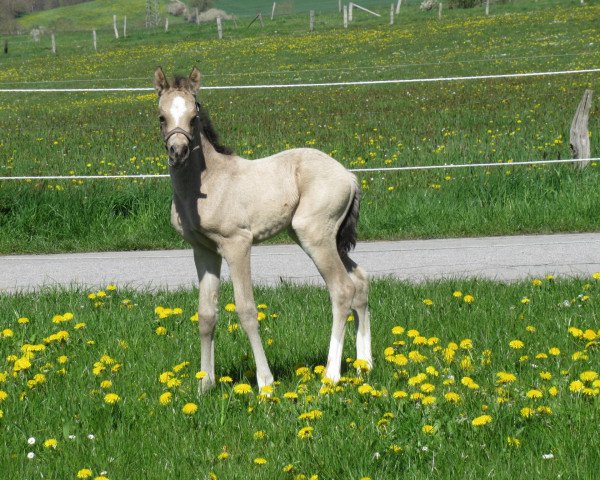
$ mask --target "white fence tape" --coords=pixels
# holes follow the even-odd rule
[[[449,169],[464,168],[497,167],[508,167],[528,165],[558,164],[563,163],[572,163],[600,161],[600,157],[595,158],[579,159],[532,160],[532,161],[508,162],[503,162],[468,164],[454,164],[396,167],[366,168],[361,168],[349,169],[350,171],[359,173],[366,172],[414,171],[421,170]],[[170,174],[127,174],[123,175],[74,175],[66,176],[62,175],[48,176],[8,176],[0,177],[0,181],[14,180],[15,181],[52,180],[92,180],[123,179],[152,179],[169,178]]]
[[[503,74],[471,76],[462,76],[427,78],[376,80],[312,83],[245,85],[213,86],[202,87],[203,90],[226,90],[249,89],[307,88],[341,86],[382,85],[412,83],[420,83],[443,82],[495,79],[524,78],[529,77],[567,75],[589,73],[600,73],[600,67],[591,69],[573,70]],[[144,92],[155,91],[149,87],[121,87],[119,88],[15,88],[0,89],[0,93],[69,93],[92,92]]]

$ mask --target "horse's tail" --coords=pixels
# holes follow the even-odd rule
[[[359,217],[360,197],[360,187],[355,176],[353,176],[352,183],[353,197],[347,212],[340,226],[336,237],[337,249],[340,254],[346,254],[355,247],[357,240],[357,225]]]

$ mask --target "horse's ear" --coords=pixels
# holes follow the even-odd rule
[[[159,67],[155,70],[154,77],[154,87],[159,97],[164,90],[168,89],[169,85],[167,81],[164,73],[161,67]]]
[[[191,72],[189,78],[191,89],[193,94],[196,95],[200,87],[201,74],[197,67],[194,67]]]

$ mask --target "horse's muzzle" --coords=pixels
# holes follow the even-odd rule
[[[168,147],[167,150],[169,158],[168,163],[170,167],[177,168],[185,164],[188,158],[190,153],[190,149],[188,143],[184,144],[174,144]]]

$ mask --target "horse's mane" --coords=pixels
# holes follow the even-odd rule
[[[218,153],[229,155],[233,154],[233,150],[230,148],[225,146],[220,143],[219,136],[214,127],[207,111],[201,104],[197,102],[197,106],[199,114],[199,120],[200,130],[203,135],[212,145]],[[185,90],[192,90],[191,83],[188,77],[182,76],[175,76],[171,88]]]
[[[209,115],[207,111],[201,104],[197,103],[198,107],[199,120],[200,128],[201,132],[206,139],[210,142],[217,152],[222,154],[229,155],[233,154],[233,150],[230,148],[225,146],[220,143],[219,136],[214,127],[210,119]]]

